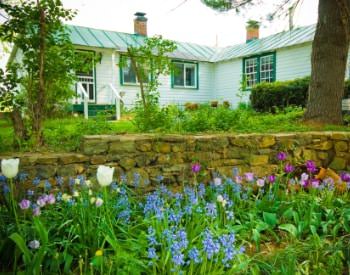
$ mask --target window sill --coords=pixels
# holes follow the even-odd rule
[[[198,90],[198,87],[192,87],[178,86],[174,86],[170,88],[174,89],[178,89],[193,90]]]

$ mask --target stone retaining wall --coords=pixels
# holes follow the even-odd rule
[[[251,171],[259,175],[265,175],[277,170],[276,154],[280,151],[287,151],[295,163],[310,159],[315,160],[318,165],[338,170],[350,170],[350,133],[344,132],[306,132],[304,133],[278,134],[262,134],[235,135],[231,134],[191,136],[185,135],[143,135],[86,136],[81,143],[81,153],[50,153],[40,154],[30,153],[5,155],[0,158],[20,157],[20,170],[28,173],[31,179],[37,176],[43,179],[59,176],[67,177],[82,174],[94,177],[97,166],[103,164],[116,167],[116,177],[125,174],[132,180],[135,172],[140,174],[143,179],[155,180],[161,174],[166,181],[179,183],[190,177],[190,164],[194,161],[198,161],[209,171],[215,171],[222,174],[231,175],[233,167],[238,167],[242,172]]]

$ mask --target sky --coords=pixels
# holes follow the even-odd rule
[[[224,12],[218,12],[211,9],[202,4],[200,0],[63,0],[63,5],[67,8],[73,9],[77,11],[77,15],[69,24],[84,26],[129,33],[134,33],[133,22],[135,12],[145,12],[148,19],[148,36],[162,35],[163,38],[212,46],[217,46],[222,47],[245,42],[246,33],[245,26],[247,20],[251,19],[262,21],[262,25],[260,29],[260,36],[263,37],[288,29],[289,25],[287,17],[268,22],[265,17],[270,11],[274,10],[275,0],[264,0],[265,4],[251,7],[238,16],[234,11]],[[300,26],[314,24],[317,20],[317,10],[318,0],[302,0],[301,4],[296,11],[294,17],[294,26]],[[8,56],[3,54],[0,47],[0,67],[3,67],[6,62]]]
[[[218,46],[226,46],[244,42],[246,33],[245,24],[248,19],[260,20],[265,19],[268,12],[274,9],[274,3],[281,1],[265,0],[265,6],[254,6],[250,8],[242,14],[238,15],[233,11],[221,13],[213,10],[207,7],[198,0],[97,0],[62,0],[65,6],[79,11],[77,15],[71,23],[79,25],[130,33],[133,33],[133,25],[134,13],[139,11],[147,13],[148,23],[148,35],[162,35],[164,38],[213,46],[218,42]],[[318,0],[303,0],[301,6],[295,11],[295,25],[307,25],[316,23],[317,19],[317,10]],[[279,20],[269,23],[265,20],[261,28],[261,36],[265,36],[288,29],[288,17],[283,20]]]

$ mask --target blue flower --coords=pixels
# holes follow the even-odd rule
[[[172,209],[170,209],[169,212],[168,218],[169,222],[176,223],[174,224],[179,224],[181,221],[183,215],[182,211],[178,211],[177,213]]]
[[[148,258],[151,259],[157,260],[158,258],[158,254],[157,256],[156,249],[153,247],[149,247],[148,250]]]
[[[207,203],[205,208],[206,212],[206,214],[207,216],[212,218],[216,218],[217,214],[217,208],[216,203]]]
[[[34,191],[29,189],[28,191],[27,189],[27,195],[29,196],[33,196],[34,195]]]
[[[46,179],[45,184],[44,186],[45,190],[50,190],[51,189],[51,185],[49,181],[47,180]]]
[[[8,194],[10,191],[10,189],[8,185],[6,184],[4,184],[3,187],[3,192],[4,194]]]
[[[195,247],[193,247],[193,248],[189,250],[188,255],[189,259],[195,263],[196,264],[201,263],[202,261],[202,259],[200,257],[199,250]]]
[[[226,211],[226,214],[227,220],[232,220],[234,217],[234,212],[232,211]]]
[[[234,247],[235,238],[235,234],[233,233],[229,233],[231,234],[225,234],[220,236],[219,238],[223,251],[224,257],[221,262],[227,266],[228,266],[228,262],[233,259],[237,252]]]
[[[176,266],[180,266],[184,265],[185,261],[184,263],[184,254],[182,253],[178,250],[171,250],[172,257],[172,261]]]
[[[156,181],[159,183],[163,181],[164,177],[160,175],[159,174],[156,178]]]
[[[149,227],[148,228],[148,234],[147,238],[150,246],[158,245],[158,243],[155,236],[156,233],[153,227],[151,226]]]
[[[125,223],[129,223],[131,214],[131,210],[129,209],[126,209],[122,210],[122,211],[118,213],[117,217]]]
[[[206,192],[206,189],[204,184],[202,183],[200,183],[198,187],[198,196],[201,198],[203,198]]]
[[[40,178],[39,177],[35,177],[32,182],[33,185],[36,186],[40,183]]]
[[[19,173],[18,176],[19,180],[22,182],[26,180],[28,176],[28,174],[23,172],[21,173]]]
[[[209,229],[206,229],[204,232],[204,237],[202,243],[204,252],[206,253],[208,259],[212,259],[214,255],[219,253],[220,249],[220,243],[216,240],[213,237]]]
[[[133,175],[133,183],[134,187],[139,187],[141,178],[140,174],[135,172]]]
[[[0,182],[6,182],[6,177],[4,175],[0,175]]]
[[[62,186],[64,181],[63,177],[59,176],[57,176],[55,177],[56,183],[57,185]]]

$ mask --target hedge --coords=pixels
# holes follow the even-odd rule
[[[307,100],[310,77],[306,77],[288,81],[279,81],[271,83],[262,83],[258,84],[252,88],[250,96],[251,105],[256,111],[265,112],[269,112],[273,111],[277,108],[282,109],[289,106],[296,106],[305,107]],[[345,83],[345,87],[344,96],[346,98],[350,97],[350,82],[348,79]]]

